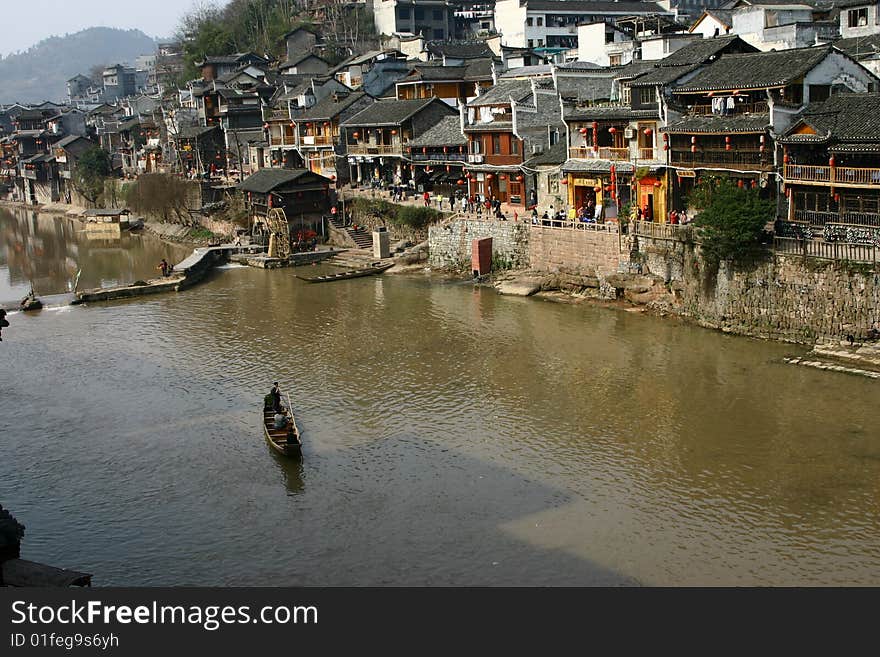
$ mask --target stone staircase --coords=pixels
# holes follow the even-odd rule
[[[344,230],[360,249],[372,249],[373,243],[372,233],[366,231],[361,228],[354,229],[343,225],[342,221],[335,216],[332,216],[330,220],[333,226],[339,230]]]

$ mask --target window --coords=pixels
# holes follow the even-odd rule
[[[432,14],[435,21],[439,21],[443,20],[443,12],[440,10],[433,10]]]
[[[470,141],[471,149],[472,154],[481,154],[481,143],[479,139],[474,139]]]
[[[622,104],[627,105],[631,105],[631,87],[628,85],[621,85],[620,90],[620,99]]]
[[[537,20],[537,26],[543,26],[544,22],[544,21],[543,17],[538,17]]]
[[[410,12],[410,8],[406,7],[397,7],[398,16],[399,20],[409,20],[411,16]]]
[[[809,98],[810,102],[814,102],[827,100],[831,94],[831,85],[809,85]]]
[[[609,66],[620,66],[622,63],[622,54],[609,55]]]
[[[530,27],[533,26],[533,18],[529,17],[526,20],[526,25]]]
[[[415,7],[415,19],[418,20],[424,20],[425,16],[425,12],[423,8],[421,8],[417,7],[416,9]]]
[[[514,155],[518,155],[520,151],[519,146],[519,140],[515,138],[511,138],[510,145],[510,153]]]
[[[606,32],[605,35],[605,42],[606,44],[613,43],[614,41],[614,33],[612,32]]]
[[[655,92],[654,88],[649,86],[650,87],[642,87],[638,88],[638,94],[637,96],[638,100],[638,104],[643,105],[651,104],[655,102]]]
[[[436,39],[445,39],[445,33],[443,29],[434,29],[433,32],[433,38]]]
[[[537,40],[537,44],[539,47],[543,47],[544,45],[544,39],[539,39]]]
[[[534,44],[533,40],[531,39],[529,39],[527,43],[529,48],[532,48]]]
[[[496,134],[492,136],[492,150],[493,154],[501,154],[501,139],[500,135]]]
[[[866,26],[867,24],[867,7],[856,9],[848,11],[848,25],[850,28]]]

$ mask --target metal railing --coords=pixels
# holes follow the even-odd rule
[[[584,222],[573,220],[561,220],[555,219],[543,220],[539,219],[537,223],[531,223],[532,229],[579,230],[618,233],[619,229],[618,223],[607,221],[604,223]]]
[[[635,221],[630,224],[631,228],[631,232],[639,236],[655,239],[668,240],[683,240],[692,235],[693,231],[692,227],[687,225],[684,226],[671,224],[642,221]]]
[[[870,263],[876,267],[877,262],[880,258],[880,248],[872,245],[837,242],[827,242],[819,240],[808,240],[786,237],[774,237],[773,248],[776,253],[788,255],[798,255],[808,258],[843,261]]]

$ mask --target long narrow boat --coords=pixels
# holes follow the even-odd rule
[[[282,413],[287,417],[287,425],[281,429],[276,429],[274,419],[275,411],[264,403],[263,413],[264,421],[264,435],[269,445],[282,455],[289,457],[302,458],[302,443],[288,394],[286,408],[282,403]]]
[[[327,282],[367,276],[383,272],[394,265],[393,261],[392,263],[376,264],[357,269],[349,270],[333,274],[310,277],[297,276],[297,278],[310,283]]]

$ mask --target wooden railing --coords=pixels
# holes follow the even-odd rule
[[[300,145],[305,146],[320,146],[333,145],[334,141],[333,137],[329,135],[302,135],[300,138]]]
[[[701,149],[694,153],[689,150],[671,150],[670,161],[673,165],[695,166],[702,165],[726,165],[732,167],[752,169],[760,169],[772,166],[772,156],[765,153],[761,153],[759,149],[754,150],[742,149],[731,150],[721,149]]]
[[[653,160],[655,156],[655,148],[639,148],[639,159],[644,160]]]
[[[784,179],[788,181],[813,183],[836,184],[843,186],[853,185],[858,186],[880,186],[880,168],[833,167],[827,166],[818,166],[794,164],[786,164],[783,169]]]
[[[399,145],[387,145],[349,144],[347,147],[348,154],[359,155],[402,155],[402,147]]]
[[[576,159],[589,159],[591,160],[600,159],[620,161],[628,161],[630,158],[630,150],[626,148],[599,147],[597,150],[591,147],[573,147],[569,149],[569,157]]]
[[[880,248],[872,245],[857,244],[840,242],[827,242],[820,240],[806,240],[784,237],[774,237],[773,246],[775,252],[788,255],[800,255],[805,257],[829,260],[844,260],[852,262],[872,263],[875,267],[880,259]]]
[[[263,109],[263,120],[267,121],[278,120],[290,120],[290,115],[287,109]]]
[[[761,101],[753,103],[737,103],[732,111],[728,115],[748,113],[769,113],[769,103]],[[700,115],[712,114],[712,105],[692,105],[691,114]]]

